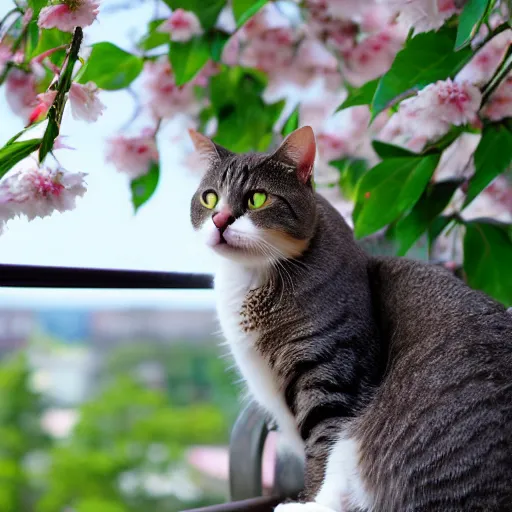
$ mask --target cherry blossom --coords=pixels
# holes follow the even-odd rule
[[[297,50],[295,65],[312,72],[315,71],[336,71],[338,68],[338,61],[332,53],[328,51],[325,45],[317,39],[305,38],[300,44]]]
[[[181,42],[187,42],[195,36],[202,34],[201,24],[195,13],[179,8],[172,12],[171,16],[159,26],[158,31],[163,32],[169,32],[172,41]]]
[[[36,81],[35,76],[31,73],[27,73],[19,69],[12,69],[9,73],[6,82],[6,96],[9,106],[14,113],[19,116],[28,121],[30,115],[38,103],[36,89]]]
[[[481,139],[481,134],[463,133],[447,148],[444,150],[434,175],[434,181],[437,182],[447,180],[454,177],[469,178],[475,171],[473,155]]]
[[[171,66],[168,59],[166,58],[153,62],[147,62],[144,69],[146,77],[144,85],[147,92],[148,102],[155,116],[159,118],[169,118],[174,116],[179,113],[193,115],[197,114],[201,107],[194,93],[193,84],[189,83],[182,86],[177,86],[174,77]]]
[[[46,115],[50,107],[53,103],[57,94],[56,90],[52,91],[48,91],[44,93],[37,95],[38,104],[32,111],[29,116],[29,125],[30,125],[43,119]]]
[[[0,73],[2,73],[4,69],[6,64],[10,61],[12,57],[12,53],[10,48],[4,44],[0,43]]]
[[[132,179],[142,176],[148,172],[152,162],[158,162],[159,155],[154,136],[154,133],[148,130],[136,137],[130,137],[118,136],[109,140],[106,159],[114,165],[118,171],[126,174]]]
[[[76,198],[84,195],[86,188],[84,179],[87,174],[81,173],[73,173],[61,168],[55,169],[35,166],[27,169],[21,169],[3,178],[0,182],[0,218],[4,220],[23,215],[32,220],[37,217],[45,217],[50,215],[55,211],[64,212],[75,208]]]
[[[353,47],[355,37],[358,32],[358,25],[351,20],[344,17],[341,19],[335,19],[328,13],[328,2],[324,1],[314,0],[308,2],[308,16],[306,30],[311,37],[315,37],[321,40],[326,41],[331,45],[341,51],[347,50]]]
[[[219,68],[217,64],[212,61],[208,61],[194,78],[191,80],[191,84],[201,87],[205,87],[208,85],[210,77],[218,73]]]
[[[355,86],[361,86],[367,82],[376,78],[388,71],[396,54],[399,50],[403,41],[389,28],[381,32],[368,37],[352,48],[343,52],[345,68],[344,73],[347,79]]]
[[[510,224],[512,221],[512,189],[510,185],[503,176],[500,176],[475,198],[467,207],[462,210],[462,216],[465,220],[476,219],[484,217],[489,217],[498,221]],[[456,197],[461,203],[464,198],[459,192]]]
[[[285,29],[291,29],[292,27],[289,19],[283,15],[282,11],[273,4],[267,4],[245,23],[241,31],[242,37],[247,40],[255,38],[270,30]]]
[[[454,0],[380,0],[391,10],[399,14],[398,19],[399,23],[408,28],[414,27],[415,33],[425,32],[439,29],[447,19],[457,12],[457,9]]]
[[[294,51],[293,45],[294,41],[294,35],[292,29],[282,28],[277,28],[262,32],[256,37],[252,38],[249,42],[243,49],[240,56],[240,62],[243,66],[256,68],[269,73],[282,71],[282,68],[288,67],[293,63]]]
[[[493,38],[482,48],[477,53],[471,60],[458,74],[456,78],[457,81],[467,81],[475,85],[483,86],[489,82],[498,68],[504,57],[509,47],[512,43],[512,30],[506,30]]]
[[[25,12],[22,18],[22,26],[25,27],[29,24],[32,19],[33,15],[33,9],[29,7]]]
[[[510,74],[498,87],[492,94],[484,106],[481,113],[485,117],[493,121],[498,121],[508,117],[512,117],[512,74]]]
[[[399,110],[399,119],[402,124],[402,130],[411,135],[420,135],[433,140],[447,133],[451,125],[460,125],[473,122],[477,119],[477,113],[480,107],[481,99],[481,94],[478,88],[467,82],[459,83],[448,79],[444,81],[439,81],[424,88],[414,97],[402,101]]]
[[[95,0],[64,0],[63,3],[48,6],[41,9],[38,20],[39,27],[48,29],[55,28],[65,32],[73,32],[75,27],[79,26],[82,27],[89,26],[95,21],[99,11],[99,2]]]
[[[76,83],[72,83],[69,92],[69,97],[73,119],[79,120],[83,120],[87,122],[95,122],[102,114],[105,107],[103,103],[99,100],[98,95],[99,91],[95,83],[89,82],[84,85]]]
[[[240,32],[237,32],[231,36],[225,45],[223,49],[221,59],[223,63],[229,66],[234,66],[239,63],[241,47],[241,37]]]

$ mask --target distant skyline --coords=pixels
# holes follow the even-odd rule
[[[197,177],[191,176],[179,163],[181,149],[172,146],[171,136],[160,138],[161,166],[161,178],[158,190],[152,199],[134,216],[131,203],[128,179],[104,161],[106,137],[115,135],[129,119],[133,110],[133,99],[125,92],[102,92],[101,100],[107,107],[102,117],[94,124],[74,121],[67,109],[62,126],[62,134],[69,136],[64,140],[76,150],[58,150],[57,155],[62,165],[71,171],[87,172],[88,192],[77,203],[76,210],[29,222],[23,219],[10,220],[4,233],[0,238],[0,263],[179,271],[188,272],[212,272],[212,259],[205,248],[196,240],[189,219],[189,201],[197,183]],[[108,301],[111,306],[117,301],[149,304],[161,301],[179,302],[179,292],[139,292],[121,291],[113,293],[102,291],[44,291],[0,289],[0,306],[4,308],[12,304],[48,302],[66,306],[70,301],[77,306],[82,301],[89,303]],[[103,12],[96,23],[84,30],[86,44],[107,40],[127,50],[133,50],[133,43],[144,30],[153,13],[153,6],[145,3],[132,8],[108,12],[108,8],[120,3],[104,0],[101,5]],[[14,134],[23,128],[22,120],[10,111],[5,98],[5,87],[0,92],[0,146]],[[0,18],[11,8],[10,0],[3,0],[0,6]],[[196,299],[193,294],[185,294],[182,298],[192,306]]]

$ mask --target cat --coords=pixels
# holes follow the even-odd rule
[[[214,284],[219,322],[232,354],[253,398],[275,421],[291,449],[305,461],[305,487],[299,502],[279,504],[275,512],[331,512],[512,511],[512,318],[501,304],[470,288],[444,268],[405,259],[370,257],[361,249],[341,215],[313,188],[313,174],[316,146],[312,128],[303,127],[290,134],[273,154],[234,154],[195,131],[189,131],[196,150],[205,159],[206,170],[191,201],[191,223],[206,245],[220,256]]]

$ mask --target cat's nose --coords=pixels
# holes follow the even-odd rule
[[[235,218],[229,210],[221,210],[221,211],[213,215],[212,219],[215,225],[219,230],[223,231],[231,224],[235,221]]]

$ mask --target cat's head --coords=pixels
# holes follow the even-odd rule
[[[215,144],[208,138],[194,131],[189,131],[196,149],[206,161],[207,169],[191,202],[191,218],[194,229],[199,232],[206,244],[222,256],[253,266],[269,265],[277,260],[296,258],[306,249],[314,231],[316,206],[312,182],[312,174],[316,148],[313,130],[309,127],[303,127],[290,134],[273,154],[235,154]]]

